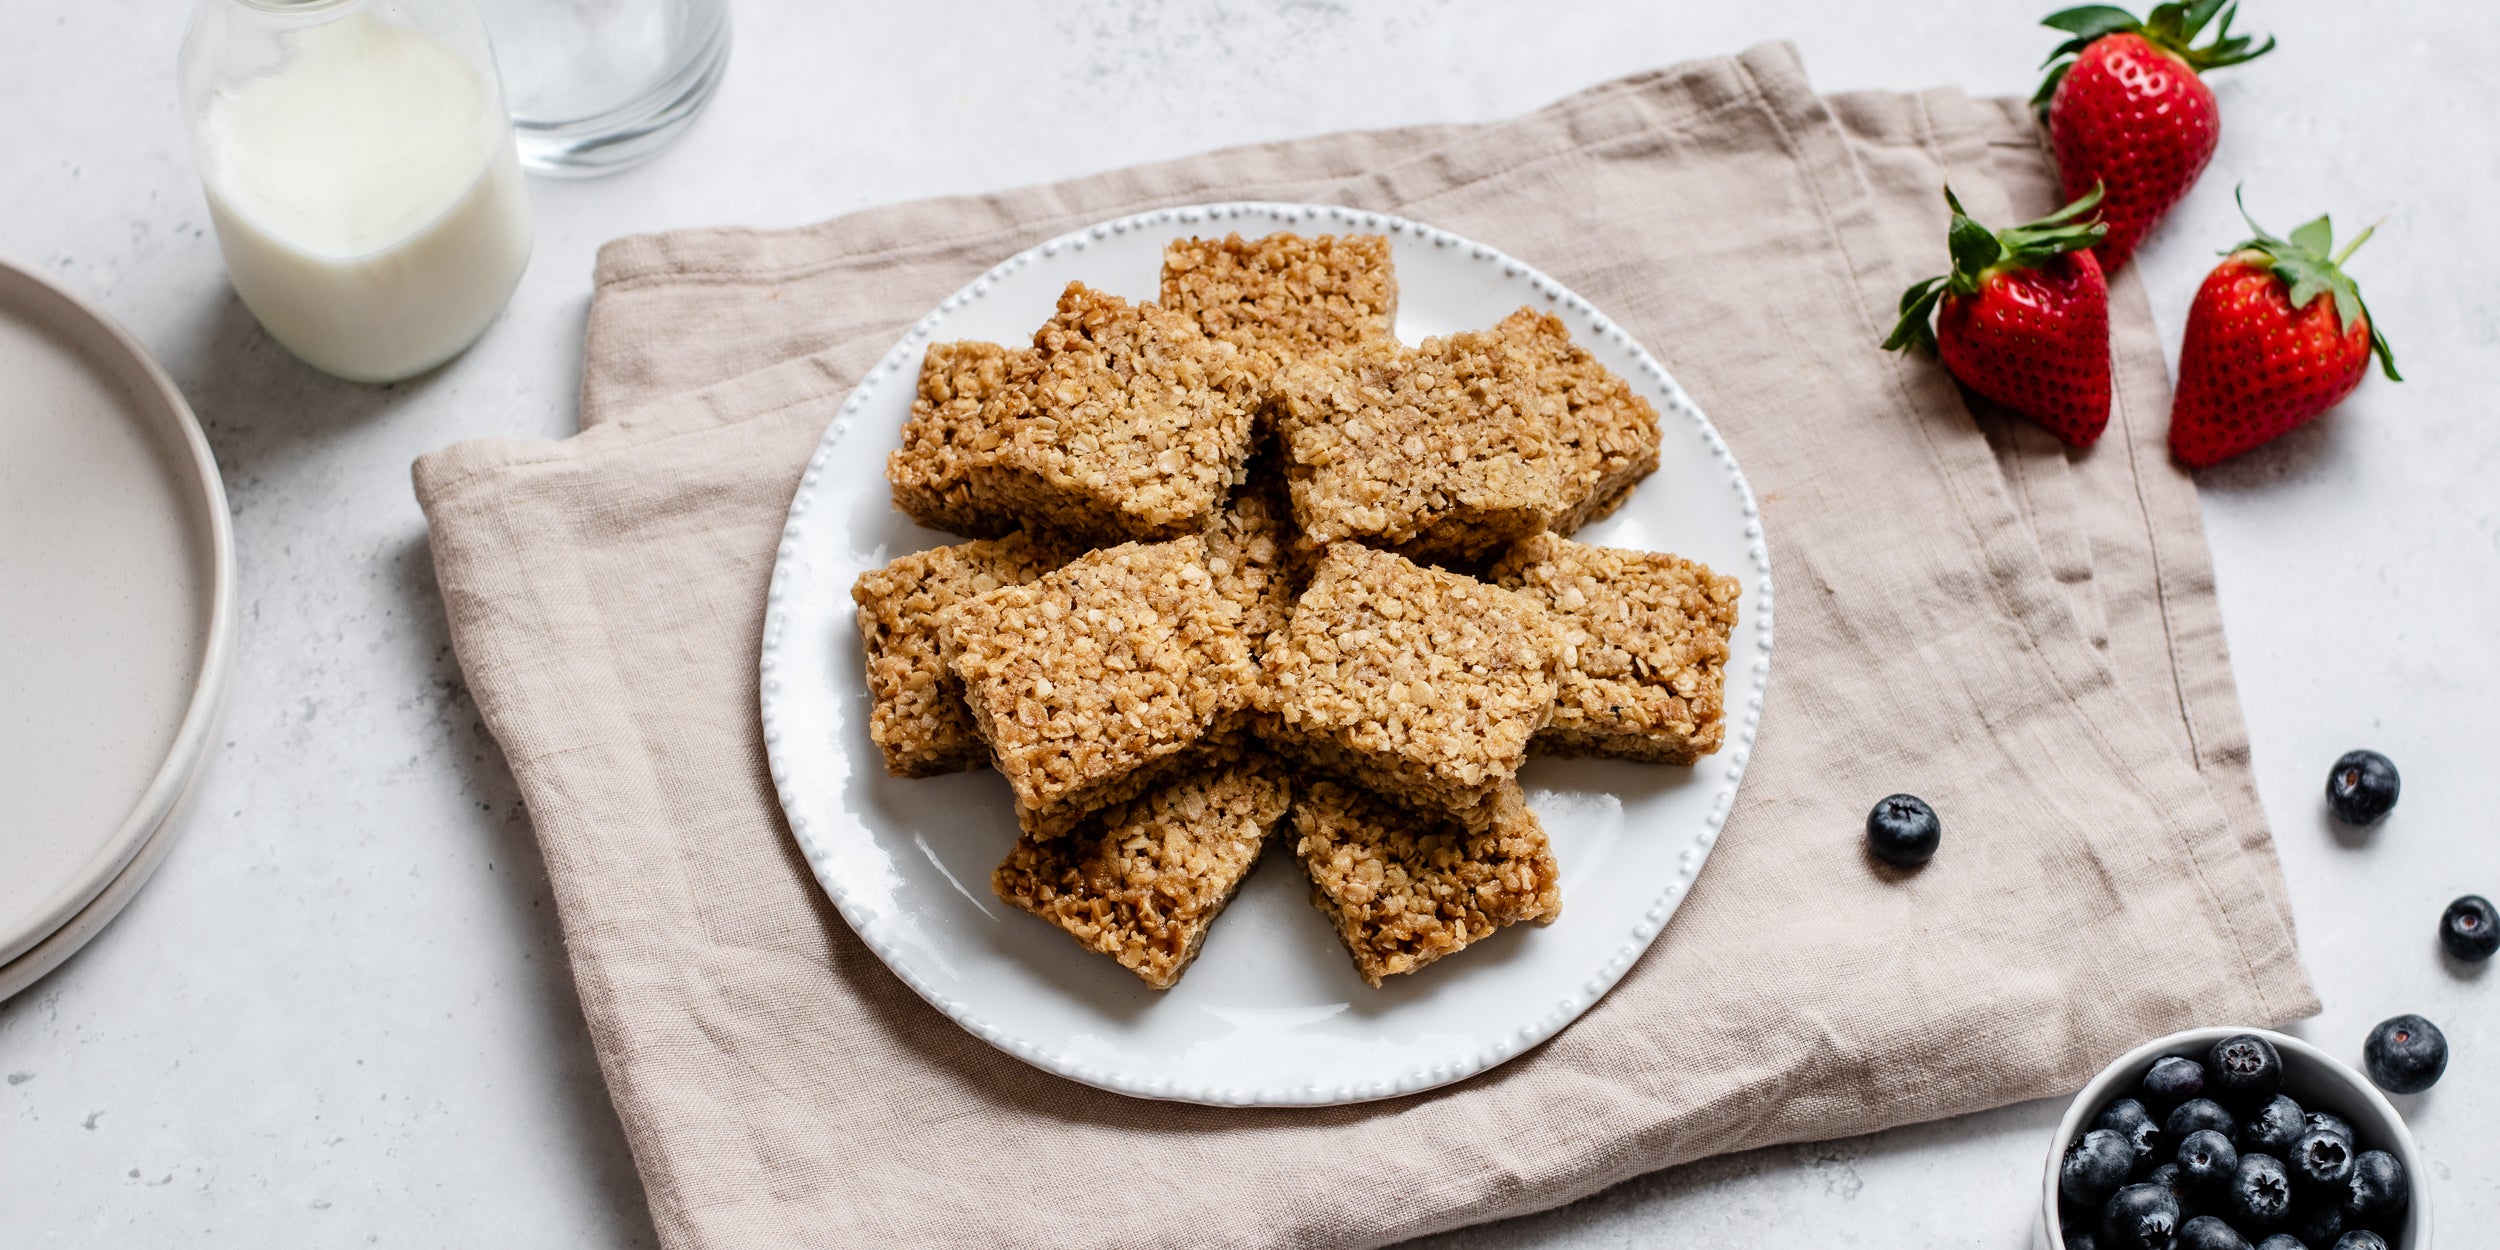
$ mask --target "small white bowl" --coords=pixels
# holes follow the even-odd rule
[[[2282,1091],[2306,1109],[2329,1111],[2349,1121],[2362,1140],[2357,1149],[2382,1149],[2395,1156],[2404,1169],[2409,1189],[2409,1213],[2404,1234],[2391,1242],[2391,1250],[2430,1250],[2431,1211],[2424,1169],[2404,1120],[2362,1074],[2301,1039],[2259,1028],[2209,1027],[2175,1033],[2140,1045],[2105,1068],[2080,1091],[2062,1117],[2044,1168],[2040,1243],[2044,1250],[2062,1250],[2062,1229],[2059,1217],[2059,1169],[2068,1148],[2104,1104],[2133,1089],[2156,1060],[2175,1053],[2202,1061],[2215,1042],[2227,1037],[2251,1033],[2272,1043],[2284,1057],[2285,1077]]]

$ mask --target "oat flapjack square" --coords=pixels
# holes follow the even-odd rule
[[[1329,916],[1364,981],[1377,988],[1386,976],[1412,972],[1521,920],[1549,923],[1560,914],[1559,871],[1545,834],[1516,783],[1504,783],[1489,801],[1490,818],[1473,830],[1442,814],[1411,808],[1336,781],[1318,780],[1297,787],[1290,806],[1296,853],[1313,883],[1313,903]]]
[[[1565,653],[1561,632],[1543,609],[1529,599],[1463,575],[1420,566],[1394,554],[1342,542],[1331,547],[1282,634],[1272,638],[1262,660],[1267,681],[1260,691],[1261,733],[1288,755],[1363,783],[1417,807],[1453,812],[1466,819],[1516,774],[1531,737],[1549,718]]]
[[[1241,481],[1260,398],[1254,370],[1235,345],[1206,337],[1190,318],[1071,283],[1061,295],[1055,315],[1035,334],[1028,377],[1011,357],[1007,383],[988,393],[952,437],[964,506],[986,525],[1009,522],[1102,544],[1173,538],[1202,531],[1231,487]]]
[[[1219,240],[1199,238],[1175,239],[1165,247],[1159,298],[1163,307],[1195,319],[1209,336],[1229,341],[1255,356],[1264,372],[1290,360],[1393,336],[1398,285],[1385,235],[1304,236],[1281,232],[1246,242],[1238,233]]]
[[[1110,956],[1155,989],[1170,989],[1196,957],[1212,924],[1249,875],[1286,810],[1290,789],[1282,768],[1260,752],[1235,752],[1123,803],[1108,806],[1063,837],[1024,836],[992,876],[997,897],[1058,926],[1087,948]]]
[[[1657,469],[1661,436],[1656,408],[1572,341],[1559,318],[1524,307],[1498,323],[1494,331],[1539,362],[1540,387],[1559,393],[1562,403],[1554,418],[1553,440],[1562,495],[1562,507],[1549,524],[1554,532],[1566,534],[1615,510],[1641,479]]]
[[[1020,522],[998,501],[977,492],[973,468],[983,450],[994,445],[984,434],[979,418],[985,402],[1011,389],[1029,385],[1039,369],[1035,351],[976,341],[933,343],[925,353],[912,408],[901,433],[901,444],[888,458],[886,471],[896,507],[923,525],[970,536],[994,536],[1018,530]]]
[[[1572,659],[1561,667],[1554,716],[1531,744],[1539,752],[1617,757],[1686,765],[1719,749],[1724,737],[1724,672],[1741,589],[1737,581],[1674,555],[1593,546],[1543,534],[1521,543],[1492,570],[1494,580],[1540,603],[1567,633]]]
[[[1190,762],[1189,752],[1232,729],[1256,679],[1236,604],[1219,592],[1207,565],[1202,537],[1134,544],[1095,551],[1027,584],[1001,587],[941,611],[937,621],[945,662],[964,685],[965,700],[999,770],[1013,790],[1021,827],[1044,837],[1064,833],[1090,811],[1133,797]]]
[[[1483,560],[1566,513],[1563,448],[1556,437],[1565,412],[1564,390],[1539,356],[1505,333],[1474,331],[1429,339],[1413,349],[1391,341],[1368,342],[1330,355],[1299,360],[1277,371],[1267,413],[1283,445],[1296,519],[1311,542],[1320,545],[1350,540],[1399,551],[1420,560]]]
[[[1066,562],[1073,552],[1020,532],[905,555],[858,577],[851,591],[864,650],[871,698],[870,736],[880,749],[889,773],[906,778],[984,767],[989,753],[963,697],[962,686],[943,663],[936,622],[942,610],[1002,586],[1025,584]]]

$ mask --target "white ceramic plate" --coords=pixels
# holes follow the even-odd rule
[[[1654,358],[1585,301],[1522,262],[1447,232],[1380,214],[1310,205],[1224,204],[1157,210],[1065,235],[1002,262],[922,318],[843,403],[802,477],[772,576],[761,662],[761,711],[772,776],[793,832],[815,874],[853,928],[907,984],[978,1037],[1043,1069],[1122,1094],[1230,1105],[1325,1105],[1401,1095],[1461,1079],[1518,1055],[1569,1023],[1613,986],[1661,929],[1698,871],[1732,802],[1757,728],[1770,657],[1772,592],[1759,513],[1727,446]],[[1558,312],[1578,341],[1657,404],[1666,431],[1661,468],[1615,516],[1579,535],[1597,543],[1677,552],[1739,577],[1745,586],[1728,678],[1728,746],[1693,769],[1601,761],[1533,760],[1521,776],[1562,866],[1564,913],[1551,927],[1518,926],[1378,991],[1361,983],[1280,836],[1176,988],[1161,993],[1042,922],[995,900],[987,878],[1017,837],[1006,784],[990,771],[911,781],[887,776],[866,730],[869,703],[849,589],[857,575],[902,554],[954,541],[895,512],[881,471],[907,413],[926,344],[951,339],[1027,342],[1071,279],[1141,301],[1157,295],[1161,248],[1173,237],[1274,232],[1387,234],[1400,281],[1398,335],[1405,340],[1490,325],[1524,304]]]
[[[226,684],[234,631],[233,554],[225,497],[205,439],[180,395],[135,340],[91,306],[28,271],[0,263],[0,449],[0,998],[49,970],[115,914],[162,856],[165,829],[204,757]]]

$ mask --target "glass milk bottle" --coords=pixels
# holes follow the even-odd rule
[[[456,355],[478,337],[506,303],[530,257],[531,234],[527,198],[485,28],[471,0],[199,0],[181,55],[181,97],[210,211],[234,290],[273,336],[302,359],[344,379],[382,383],[422,373]]]

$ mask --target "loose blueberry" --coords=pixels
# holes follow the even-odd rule
[[[2332,1246],[2343,1231],[2344,1223],[2339,1196],[2329,1195],[2324,1200],[2306,1195],[2297,1200],[2289,1231],[2305,1245],[2312,1247]]]
[[[2386,1151],[2368,1150],[2356,1157],[2353,1171],[2343,1202],[2343,1214],[2348,1225],[2393,1230],[2397,1228],[2409,1201],[2407,1179],[2401,1163]]]
[[[2357,1230],[2345,1234],[2334,1243],[2332,1250],[2389,1250],[2388,1243],[2376,1233],[2365,1230]]]
[[[2354,750],[2336,760],[2327,782],[2326,795],[2329,806],[2339,819],[2354,825],[2369,825],[2383,818],[2397,803],[2401,786],[2398,771],[2386,756],[2371,750]]]
[[[2181,1141],[2177,1151],[2176,1161],[2183,1183],[2190,1192],[2216,1199],[2224,1196],[2237,1170],[2239,1155],[2231,1140],[2218,1131],[2208,1129],[2194,1132]]]
[[[2104,1208],[2102,1230],[2106,1250],[2173,1250],[2181,1213],[2175,1194],[2160,1186],[2151,1184],[2134,1184],[2118,1190]]]
[[[2452,956],[2462,961],[2479,962],[2490,959],[2500,948],[2500,915],[2489,900],[2479,895],[2466,895],[2452,902],[2442,915],[2440,937],[2443,945]]]
[[[2288,1234],[2273,1234],[2258,1243],[2254,1250],[2310,1250],[2299,1239]]]
[[[2165,1123],[2165,1131],[2172,1140],[2183,1140],[2195,1131],[2209,1130],[2220,1132],[2226,1137],[2236,1137],[2238,1121],[2218,1103],[2209,1098],[2198,1098],[2182,1104],[2171,1112]]]
[[[2163,1133],[2142,1103],[2130,1098],[2117,1100],[2105,1107],[2095,1122],[2095,1127],[2116,1132],[2126,1139],[2134,1153],[2134,1167],[2140,1169],[2151,1166],[2147,1161],[2158,1159],[2162,1154]]]
[[[2226,1211],[2232,1223],[2244,1231],[2273,1229],[2284,1223],[2291,1214],[2292,1190],[2289,1175],[2279,1160],[2269,1155],[2243,1153],[2228,1192]]]
[[[1896,867],[1911,868],[1927,862],[1939,847],[1941,832],[1940,820],[1934,810],[1923,800],[1909,794],[1894,794],[1878,802],[1867,817],[1866,832],[1870,851],[1878,858]]]
[[[2187,1220],[2180,1228],[2176,1241],[2176,1250],[2250,1250],[2249,1244],[2239,1233],[2217,1216],[2201,1215]]]
[[[2304,1133],[2294,1144],[2285,1162],[2296,1184],[2304,1189],[2339,1193],[2351,1177],[2355,1151],[2349,1139],[2330,1132],[2313,1130]]]
[[[2134,1151],[2122,1135],[2108,1130],[2095,1129],[2084,1134],[2069,1150],[2060,1168],[2060,1190],[2066,1197],[2096,1212],[2125,1182],[2134,1164]]]
[[[2243,1123],[2235,1143],[2243,1153],[2254,1152],[2287,1159],[2294,1144],[2306,1129],[2305,1114],[2296,1102],[2287,1096],[2278,1094]]]
[[[2306,1113],[2305,1119],[2308,1130],[2332,1133],[2343,1137],[2348,1142],[2356,1142],[2357,1139],[2349,1122],[2331,1113],[2313,1110]]]
[[[2140,1084],[2146,1105],[2165,1114],[2183,1103],[2203,1096],[2206,1089],[2206,1078],[2204,1066],[2194,1060],[2180,1056],[2169,1056],[2155,1061]]]
[[[2276,1048],[2266,1040],[2250,1033],[2224,1038],[2213,1046],[2208,1061],[2209,1080],[2217,1099],[2232,1109],[2246,1113],[2262,1108],[2276,1096],[2282,1083],[2282,1062]]]
[[[2372,1080],[2390,1093],[2413,1094],[2428,1089],[2439,1080],[2447,1064],[2448,1050],[2444,1036],[2434,1024],[2419,1015],[2405,1014],[2381,1022],[2368,1037],[2364,1052],[2365,1066]]]

